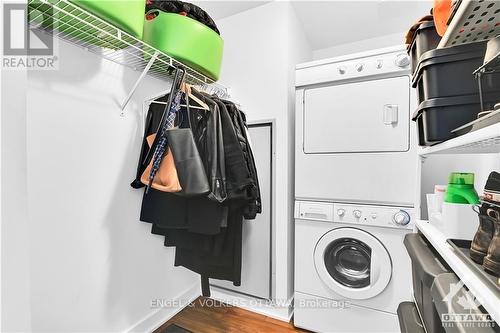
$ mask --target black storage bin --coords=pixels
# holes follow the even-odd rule
[[[416,115],[418,117],[413,119],[416,123],[418,138],[418,142],[419,146],[427,146],[433,144],[430,142],[425,140],[424,126],[423,123],[423,116]]]
[[[442,98],[436,98],[424,101],[419,106],[411,118],[417,122],[417,126],[419,141],[419,145],[424,146],[432,145],[452,138],[457,135],[451,131],[467,123],[476,119],[478,114],[481,110],[479,94]],[[495,103],[491,101],[495,99],[494,94],[484,94],[486,108],[492,108]],[[500,95],[496,95],[496,100]]]
[[[460,304],[460,299],[467,299],[469,292],[465,286],[463,286],[457,290],[455,287],[460,283],[460,279],[453,273],[443,273],[436,277],[431,288],[431,292],[437,312],[441,315],[460,315],[465,314],[473,316],[488,314],[482,307],[473,307],[465,310],[463,304]],[[445,331],[448,333],[462,332],[473,333],[496,333],[500,331],[498,324],[491,328],[487,325],[481,325],[481,323],[467,322],[460,322],[448,321],[445,326]]]
[[[478,94],[479,90],[477,81],[472,73],[482,65],[486,49],[486,43],[481,42],[447,48],[430,50],[424,53],[421,57],[412,80],[412,86],[418,89],[418,93],[419,103],[434,98],[450,97],[474,94]],[[495,93],[498,97],[500,94],[500,73],[495,73],[490,75],[484,76],[482,83],[482,89],[484,93]]]
[[[441,39],[437,32],[433,21],[427,21],[420,24],[420,25],[414,33],[412,41],[408,50],[408,53],[411,59],[411,71],[413,75],[417,67],[420,58],[423,53],[436,48],[439,43]]]
[[[418,104],[422,104],[421,103],[426,100],[425,99],[424,84],[421,82],[418,83],[416,87],[417,92],[417,96]]]
[[[421,234],[407,234],[404,240],[404,244],[411,259],[412,263],[413,291],[416,304],[427,333],[440,333],[445,332],[443,328],[440,316],[437,312],[431,292],[431,288],[436,277],[442,274],[452,272],[446,264],[427,241]]]
[[[400,333],[426,333],[422,323],[416,307],[415,303],[411,302],[403,302],[398,305],[397,312],[400,328]]]

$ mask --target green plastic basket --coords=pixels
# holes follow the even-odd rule
[[[145,0],[68,0],[80,7],[85,9],[115,26],[139,39],[142,39],[144,22],[145,7],[146,3]]]
[[[223,52],[223,39],[215,32],[206,26],[195,20],[185,16],[173,13],[168,13],[157,10],[151,10],[146,15],[152,19],[146,19],[144,26],[144,31],[143,40],[147,43],[167,54],[182,63],[197,70],[208,77],[215,80],[219,79]]]

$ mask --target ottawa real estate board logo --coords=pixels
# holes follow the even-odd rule
[[[450,290],[443,299],[443,304],[445,304],[448,310],[441,314],[441,319],[443,327],[479,328],[494,327],[496,324],[490,315],[481,311],[481,304],[465,287],[463,281],[458,281],[460,282],[450,284]]]
[[[52,21],[50,20],[52,8],[48,6],[43,7],[43,10],[39,10],[20,3],[3,3],[3,43],[2,68],[7,69],[52,70],[57,69],[58,59],[55,53],[55,44],[53,35],[45,32],[40,28],[51,30]],[[28,24],[28,15],[35,20],[39,24]]]

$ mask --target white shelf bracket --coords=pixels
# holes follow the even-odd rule
[[[139,77],[133,86],[131,90],[125,99],[121,106],[122,114],[123,116],[123,111],[127,105],[133,95],[135,91],[138,87],[140,83],[144,78],[147,74],[149,70],[150,69],[157,58],[159,54],[159,51],[155,51],[155,52],[149,61]]]

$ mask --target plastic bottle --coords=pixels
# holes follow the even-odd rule
[[[444,201],[448,203],[463,204],[478,204],[480,203],[478,194],[474,187],[474,173],[466,173],[454,172],[450,174],[447,188]]]

